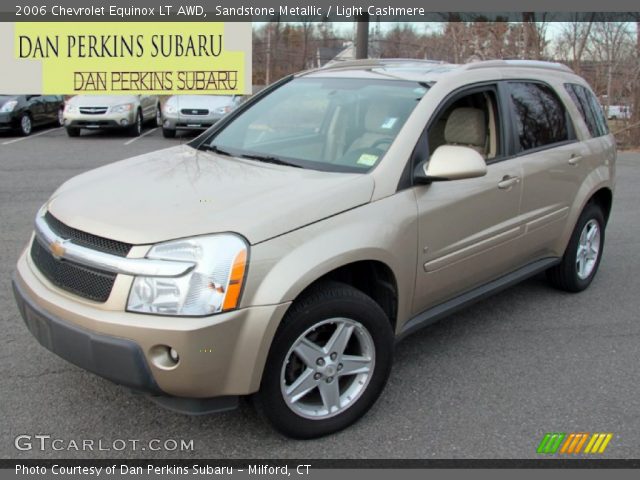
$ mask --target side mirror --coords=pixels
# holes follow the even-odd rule
[[[430,183],[434,181],[440,181],[466,179],[480,177],[484,176],[487,171],[486,163],[482,155],[472,148],[463,146],[448,145],[444,145],[437,148],[429,160],[418,165],[414,177],[417,183]]]

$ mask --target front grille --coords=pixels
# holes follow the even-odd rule
[[[50,228],[60,237],[71,241],[76,244],[106,253],[112,254],[117,256],[126,257],[133,246],[127,243],[117,241],[97,236],[75,229],[66,225],[57,219],[48,211],[45,215],[45,220]]]
[[[181,113],[184,115],[207,115],[210,111],[206,109],[181,109]]]
[[[79,110],[81,114],[99,115],[107,113],[108,107],[79,107]]]
[[[68,261],[56,259],[47,249],[42,246],[38,240],[34,239],[31,249],[31,258],[42,274],[51,282],[62,289],[91,300],[98,302],[106,302],[111,292],[117,274],[83,266]]]

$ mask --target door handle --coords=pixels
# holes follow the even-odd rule
[[[503,178],[498,184],[498,188],[500,189],[507,190],[509,189],[520,182],[520,177],[518,176],[513,176],[507,175],[503,177]]]
[[[578,165],[581,160],[582,160],[582,156],[574,153],[573,155],[572,153],[569,159],[568,162],[570,165]]]

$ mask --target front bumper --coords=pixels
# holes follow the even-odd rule
[[[12,130],[18,128],[18,117],[11,113],[0,113],[0,131]]]
[[[116,309],[113,300],[100,304],[83,299],[60,289],[44,278],[32,263],[27,249],[19,259],[14,280],[14,289],[21,313],[29,329],[42,345],[63,358],[87,370],[120,384],[152,393],[199,399],[250,394],[259,389],[262,373],[274,333],[289,304],[283,304],[246,308],[207,317],[172,317],[148,315],[125,312],[123,306]],[[157,356],[158,346],[170,346],[179,353],[180,359],[178,363],[169,367]],[[114,290],[128,288],[130,277],[117,280],[122,285]]]
[[[12,283],[14,294],[21,315],[28,329],[41,345],[69,362],[114,382],[139,390],[155,393],[161,393],[150,371],[141,348],[134,342],[121,338],[97,334],[69,323],[44,310],[27,295],[24,288],[14,276]]]
[[[126,128],[134,124],[136,111],[132,110],[131,112],[121,113],[109,113],[93,115],[77,113],[72,114],[64,113],[64,126],[71,128],[100,129],[113,129]]]
[[[163,128],[171,130],[203,130],[208,128],[214,124],[222,118],[222,115],[216,114],[187,116],[187,115],[180,114],[178,115],[168,115],[164,116],[162,126]]]

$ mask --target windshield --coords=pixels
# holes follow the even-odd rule
[[[221,130],[205,141],[201,148],[214,150],[219,153],[300,167],[331,171],[361,172],[368,171],[376,165],[389,147],[410,114],[427,90],[426,85],[408,81],[334,78],[301,78],[291,80],[242,112]]]

